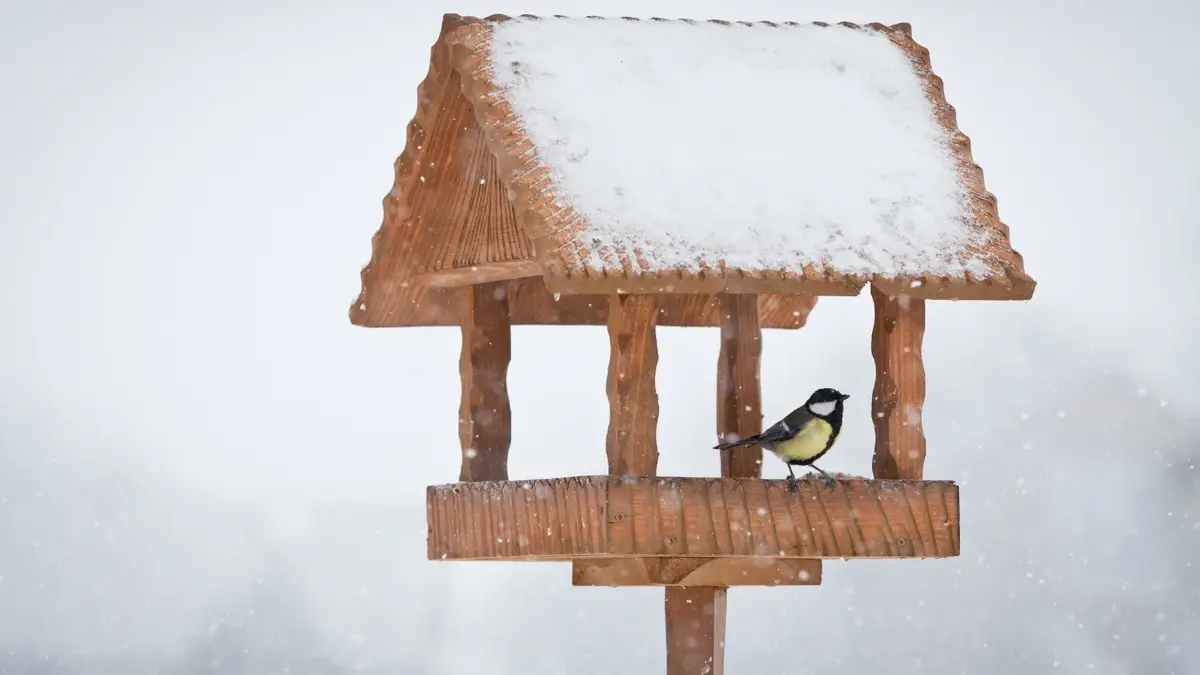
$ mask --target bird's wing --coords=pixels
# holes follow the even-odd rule
[[[793,434],[798,432],[802,429],[812,420],[813,416],[806,407],[801,406],[785,416],[781,422],[793,430]]]
[[[803,416],[798,416],[796,412],[803,412],[801,409],[790,414],[782,420],[771,426],[756,437],[756,440],[761,443],[772,443],[787,440],[794,437],[803,427],[809,417],[806,412]]]
[[[791,412],[784,418],[759,434],[735,441],[716,445],[713,449],[724,449],[741,446],[757,444],[768,444],[787,440],[796,436],[811,418],[811,415],[803,406]]]
[[[794,438],[812,418],[811,413],[803,406],[794,410],[778,422],[763,432],[759,437],[760,442],[778,442]]]

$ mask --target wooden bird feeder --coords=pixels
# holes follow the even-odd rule
[[[666,586],[667,673],[723,673],[726,589],[733,585],[819,585],[823,558],[946,558],[960,553],[958,485],[922,479],[926,447],[921,420],[925,391],[922,352],[926,300],[1029,300],[1035,287],[999,216],[924,48],[913,41],[909,25],[789,24],[446,15],[384,209],[350,320],[361,327],[461,325],[460,482],[427,488],[428,559],[571,561],[575,586]],[[871,347],[877,373],[870,411],[875,427],[874,480],[842,479],[833,488],[808,478],[792,493],[782,480],[762,480],[760,448],[710,452],[720,478],[657,477],[656,326],[720,327],[716,441],[761,432],[761,329],[800,329],[820,295],[856,295],[869,283],[876,312]],[[510,407],[506,384],[512,324],[606,325],[609,335],[607,475],[509,481]],[[760,180],[760,165],[707,144],[682,157],[671,155],[675,126],[649,118],[689,104],[689,96],[731,104],[682,112],[713,134],[730,133],[753,145],[757,126],[789,120],[792,128],[775,129],[781,153],[793,142],[806,144]],[[707,73],[741,58],[740,71],[697,97],[689,64]],[[831,154],[820,147],[822,138],[840,133],[868,138]],[[654,128],[640,139],[619,134],[642,118],[613,111],[639,111]],[[816,126],[853,118],[863,128],[806,130],[808,115]],[[674,208],[640,212],[623,200],[675,204]],[[692,166],[708,160],[728,162],[717,176]],[[732,205],[708,194],[739,186]],[[806,92],[806,85],[836,87],[849,77],[850,89]],[[777,97],[809,93],[791,110]],[[863,219],[813,226],[849,212]],[[762,103],[738,107],[737,101],[757,95]],[[704,185],[683,182],[693,169]],[[627,84],[646,71],[645,87]],[[745,217],[719,218],[736,207]],[[780,175],[782,187],[760,187]],[[601,103],[616,96],[626,108]],[[620,150],[624,164],[605,157]],[[806,197],[790,196],[788,181]],[[918,237],[920,227],[943,228]]]

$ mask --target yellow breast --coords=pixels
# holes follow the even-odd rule
[[[832,426],[823,419],[814,419],[801,432],[791,439],[774,443],[776,452],[784,461],[805,461],[815,457],[825,450],[833,431]]]

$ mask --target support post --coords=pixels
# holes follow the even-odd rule
[[[658,311],[654,295],[617,295],[610,297],[607,323],[610,342],[610,357],[607,380],[607,392],[610,405],[610,419],[606,443],[609,474],[616,476],[655,476],[657,469],[657,424],[659,409],[655,380],[658,357],[656,330]]]
[[[744,438],[762,432],[761,390],[760,377],[762,344],[757,295],[748,294],[719,294],[717,300],[720,323],[720,349],[717,367],[717,436],[720,443]],[[762,449],[758,446],[744,446],[720,453],[722,477],[761,478]]]
[[[875,450],[872,464],[874,477],[884,479],[918,479],[922,478],[926,447],[922,423],[922,412],[925,396],[925,376],[922,355],[922,345],[925,328],[925,300],[906,296],[891,296],[873,286],[871,290],[875,313],[871,345],[876,368],[876,375],[872,403],[872,414],[875,427]]]
[[[667,640],[667,675],[723,675],[727,589],[723,587],[687,587],[671,586],[666,589],[665,607]]]
[[[459,290],[463,293],[462,346],[460,361],[461,396],[459,418],[459,432],[462,455],[459,481],[507,481],[507,462],[511,439],[511,410],[506,381],[507,372],[511,357],[511,330],[506,281],[473,285]]]

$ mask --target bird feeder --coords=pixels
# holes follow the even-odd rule
[[[459,481],[427,489],[428,558],[437,561],[571,561],[575,586],[665,586],[668,674],[723,673],[726,594],[729,586],[819,585],[823,559],[955,557],[960,552],[958,485],[948,480],[925,480],[923,337],[926,300],[1025,300],[1036,286],[1024,270],[938,78],[907,24],[741,23],[558,17],[445,16],[396,172],[350,320],[359,326],[462,326]],[[877,372],[870,410],[875,430],[873,479],[802,480],[794,493],[783,480],[762,480],[760,448],[710,452],[720,478],[657,476],[656,326],[719,327],[716,442],[761,432],[761,330],[802,328],[820,295],[854,296],[869,284],[875,312],[871,346]],[[506,384],[512,325],[605,325],[609,333],[607,475],[509,481],[511,413]]]

